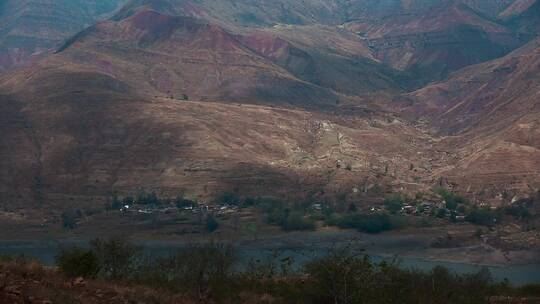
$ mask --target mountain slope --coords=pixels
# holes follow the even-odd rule
[[[292,192],[301,197],[318,194],[321,189],[331,198],[341,192],[353,196],[373,194],[415,179],[429,178],[424,170],[410,176],[410,163],[423,164],[427,158],[418,156],[415,149],[429,140],[416,129],[373,106],[361,106],[339,109],[336,102],[349,96],[335,92],[345,86],[323,87],[334,77],[306,80],[306,71],[327,67],[335,73],[347,73],[346,64],[361,59],[373,66],[372,71],[352,70],[377,80],[377,63],[362,56],[361,41],[355,41],[349,48],[337,47],[331,53],[316,54],[306,33],[301,39],[278,38],[273,31],[237,33],[192,17],[174,16],[143,8],[125,18],[101,22],[75,36],[56,52],[33,65],[0,77],[1,132],[10,135],[2,138],[0,144],[1,166],[6,169],[0,179],[2,200],[15,203],[28,201],[38,204],[64,203],[69,198],[88,199],[99,198],[116,191],[130,193],[141,187],[172,195],[185,191],[204,199],[235,187],[246,193],[287,195]],[[392,79],[381,78],[385,88],[392,87]],[[333,44],[317,40],[317,46]],[[321,55],[337,57],[322,61]],[[374,90],[370,85],[358,90]],[[329,66],[337,60],[342,60],[339,65]]]
[[[11,67],[24,65],[32,57],[58,46],[63,41],[88,26],[92,25],[98,20],[107,16],[121,5],[125,0],[91,0],[87,1],[67,0],[7,0],[0,2],[0,72]]]
[[[406,111],[417,117],[427,117],[432,121],[431,126],[450,136],[441,144],[457,153],[458,158],[442,175],[446,175],[463,189],[471,191],[486,191],[492,198],[504,191],[531,191],[540,186],[540,134],[537,129],[540,123],[540,40],[536,39],[525,46],[502,58],[456,72],[448,80],[428,86],[407,96],[410,105]]]
[[[417,192],[446,182],[480,200],[497,198],[503,190],[523,194],[538,186],[538,87],[538,39],[497,60],[485,61],[505,54],[533,37],[536,23],[535,5],[516,10],[506,18],[495,18],[515,2],[500,1],[496,6],[482,5],[479,1],[399,0],[371,1],[213,1],[133,0],[112,18],[95,24],[68,39],[53,53],[27,67],[0,75],[0,134],[0,164],[0,199],[14,204],[31,202],[45,206],[57,202],[59,207],[72,200],[100,199],[116,191],[132,194],[142,188],[172,195],[185,191],[204,200],[224,191],[237,190],[244,194],[276,194],[300,199],[344,197],[361,201],[381,198],[389,190]],[[429,118],[434,135],[383,108],[378,102],[399,94],[393,107],[421,122]],[[451,74],[447,79],[403,96],[411,87],[440,78],[457,69],[478,62]]]
[[[348,23],[347,27],[365,37],[373,50],[376,58],[397,69],[409,72],[416,76],[419,85],[435,80],[442,79],[451,72],[466,66],[501,57],[530,39],[532,35],[517,35],[514,29],[480,14],[469,6],[459,1],[444,1],[426,10],[419,13],[398,15],[380,19],[374,22],[362,20]]]

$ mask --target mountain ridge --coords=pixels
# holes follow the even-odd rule
[[[109,18],[96,23],[68,39],[56,51],[27,65],[0,75],[0,132],[7,135],[0,143],[0,165],[8,170],[0,177],[0,192],[3,202],[63,205],[75,197],[99,201],[116,192],[129,194],[143,187],[170,195],[181,191],[205,200],[231,189],[248,194],[274,194],[301,200],[318,199],[376,200],[388,193],[402,191],[412,194],[445,185],[478,201],[498,202],[502,189],[521,196],[540,186],[535,169],[540,167],[536,132],[538,100],[538,39],[530,41],[539,18],[534,13],[539,2],[524,6],[505,0],[488,7],[474,1],[358,1],[302,2],[224,1],[209,1],[133,0]],[[507,20],[496,17],[506,10],[514,11]],[[253,16],[233,19],[251,11]]]

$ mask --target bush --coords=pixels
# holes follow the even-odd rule
[[[56,257],[56,263],[61,272],[70,277],[76,277],[95,278],[99,272],[101,267],[98,259],[92,250],[79,248],[75,247],[70,249],[62,249]]]

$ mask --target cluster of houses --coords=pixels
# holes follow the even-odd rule
[[[465,221],[465,215],[461,212],[454,210],[447,209],[445,201],[425,201],[416,205],[408,204],[404,204],[401,208],[398,213],[405,216],[418,216],[427,217],[435,215],[444,215],[443,217],[449,218],[453,217],[456,221]],[[375,214],[380,213],[384,213],[388,212],[387,206],[382,205],[369,205],[363,212]]]
[[[238,212],[239,210],[238,206],[230,205],[226,204],[215,206],[217,205],[200,204],[194,205],[180,206],[171,206],[151,205],[149,206],[145,205],[143,206],[134,204],[132,205],[125,205],[120,208],[120,212],[125,213],[151,214],[158,213],[164,213],[168,214],[189,212],[194,214],[201,213],[212,213],[220,215],[223,214],[230,214]]]

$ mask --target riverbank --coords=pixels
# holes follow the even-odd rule
[[[383,259],[398,260],[404,267],[421,269],[426,271],[438,265],[444,266],[458,273],[471,273],[487,266],[497,280],[507,279],[514,284],[520,285],[540,282],[540,251],[504,251],[487,246],[481,243],[458,247],[434,248],[433,241],[449,233],[445,227],[424,228],[407,229],[376,234],[366,234],[351,230],[341,230],[332,228],[310,231],[284,233],[232,240],[221,238],[219,234],[202,236],[195,238],[165,238],[129,237],[130,241],[144,248],[148,253],[156,255],[165,254],[194,243],[203,242],[231,242],[248,258],[274,251],[278,251],[302,261],[326,252],[330,248],[347,245],[378,260]],[[66,238],[33,240],[28,238],[16,240],[0,240],[0,254],[16,255],[21,254],[34,257],[47,264],[52,264],[60,247],[85,246],[90,238],[83,236],[72,236]],[[469,227],[460,227],[465,231]]]

